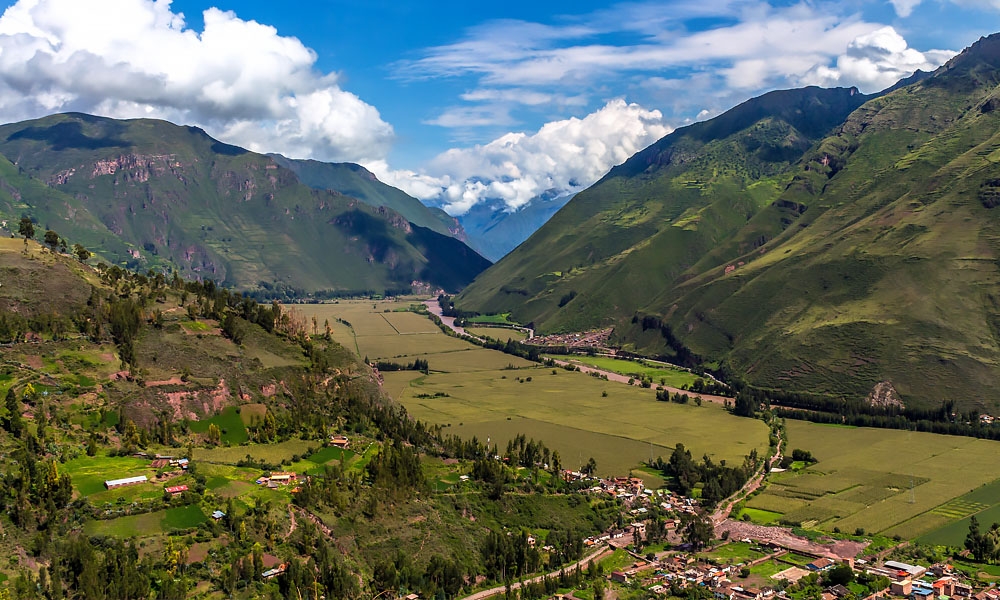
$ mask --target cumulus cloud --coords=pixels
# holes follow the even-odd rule
[[[20,0],[0,15],[0,120],[20,120],[60,111],[80,111],[121,118],[153,117],[200,126],[231,143],[257,150],[336,160],[378,159],[386,153],[394,132],[374,107],[339,87],[336,74],[317,72],[315,53],[294,37],[280,36],[274,27],[240,19],[235,13],[212,8],[203,12],[204,28],[200,33],[187,27],[183,15],[172,11],[170,0],[107,0],[99,11],[90,3],[73,0]]]
[[[845,86],[854,85],[867,92],[874,92],[888,87],[919,69],[927,71],[935,69],[954,56],[956,52],[945,50],[933,50],[922,52],[909,47],[905,39],[890,25],[860,36],[849,43],[846,52],[838,57],[834,66],[820,66],[803,76],[803,83],[828,86],[838,85]]]
[[[533,133],[509,133],[486,144],[446,151],[432,160],[422,172],[391,170],[383,161],[366,165],[381,179],[421,199],[434,201],[452,215],[463,214],[476,204],[489,199],[501,200],[512,212],[544,192],[570,193],[592,184],[610,169],[671,131],[663,121],[661,113],[617,98],[586,117],[549,122]]]

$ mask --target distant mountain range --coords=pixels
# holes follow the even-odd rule
[[[498,260],[514,249],[545,223],[572,198],[573,194],[561,195],[548,194],[535,197],[528,204],[511,211],[503,201],[484,202],[477,204],[465,214],[457,217],[468,236],[469,244],[481,254],[492,261]]]
[[[107,260],[142,269],[153,267],[176,268],[187,276],[210,278],[237,289],[280,295],[357,291],[459,289],[490,263],[463,243],[464,233],[453,219],[380,182],[357,165],[328,165],[261,155],[217,141],[198,128],[145,119],[123,121],[80,114],[63,114],[0,127],[0,215],[16,233],[16,221],[25,215],[35,219],[41,229],[53,229],[72,243],[81,243]]]
[[[578,195],[530,238],[479,277],[456,300],[461,309],[485,312],[505,312],[545,333],[614,325],[616,340],[628,349],[726,368],[754,385],[842,398],[864,398],[878,382],[889,381],[909,405],[937,406],[947,398],[967,407],[1000,407],[1000,190],[1000,34],[979,41],[932,74],[918,74],[881,94],[866,97],[853,89],[800,89],[773,92],[746,102],[714,119],[679,129],[638,154]]]

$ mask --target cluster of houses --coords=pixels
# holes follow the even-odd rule
[[[712,591],[714,600],[764,600],[789,597],[785,592],[769,586],[758,588],[733,581],[748,564],[716,565],[701,561],[688,554],[677,554],[658,561],[637,560],[630,568],[612,572],[609,578],[614,583],[639,585],[654,595],[669,595],[672,587],[684,589],[694,586],[702,586]],[[888,579],[889,587],[876,593],[871,597],[890,598],[904,598],[908,600],[1000,600],[1000,589],[992,587],[978,593],[963,579],[962,575],[946,563],[926,567],[889,560],[877,566],[860,559],[848,562],[852,569]],[[823,573],[840,563],[825,557],[816,557],[813,561],[803,566],[793,566],[772,576],[772,580],[784,580],[792,584],[810,573]],[[833,585],[823,589],[822,600],[838,600],[855,597],[852,591],[843,585]],[[761,549],[770,553],[750,564],[779,558],[789,551],[775,544],[761,544]]]
[[[256,480],[256,484],[268,487],[270,489],[277,489],[282,486],[292,485],[298,483],[298,475],[293,472],[273,472],[268,475],[263,475]]]

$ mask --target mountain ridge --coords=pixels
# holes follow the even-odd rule
[[[489,264],[460,241],[411,223],[398,212],[337,193],[312,189],[269,157],[217,141],[198,128],[145,119],[122,121],[75,113],[0,126],[0,153],[11,159],[8,175],[0,185],[0,214],[14,222],[26,213],[70,239],[90,240],[87,245],[108,258],[135,266],[178,268],[185,275],[215,279],[243,290],[286,295],[330,291],[398,290],[412,287],[458,289]],[[89,224],[91,231],[84,231],[76,222]],[[438,257],[431,265],[427,255]]]
[[[478,277],[456,300],[459,309],[507,313],[543,332],[615,326],[615,340],[627,350],[677,357],[678,347],[759,387],[863,400],[877,383],[889,380],[908,404],[931,407],[944,400],[956,400],[960,406],[987,409],[1000,405],[994,365],[1000,364],[1000,276],[995,265],[1000,253],[1000,233],[992,207],[1000,204],[999,133],[1000,35],[983,38],[928,76],[920,75],[858,104],[819,138],[810,138],[774,110],[744,130],[714,125],[727,137],[713,138],[703,147],[691,142],[690,130],[680,129],[641,152],[582,193],[518,249]],[[759,131],[769,131],[759,150],[780,139],[803,151],[795,161],[766,161],[747,143]],[[746,173],[735,193],[705,176],[707,169]],[[719,153],[727,144],[744,152]],[[810,143],[795,143],[799,133]]]

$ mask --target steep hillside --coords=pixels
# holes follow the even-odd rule
[[[465,214],[457,218],[468,234],[470,244],[481,254],[491,260],[497,261],[510,252],[537,230],[561,208],[572,199],[573,194],[553,197],[546,195],[535,197],[526,205],[515,211],[508,211],[505,204],[485,202],[475,205]]]
[[[676,246],[658,245],[664,228],[640,222],[647,239],[593,254],[603,262],[585,263],[558,278],[542,253],[519,258],[533,268],[506,273],[513,286],[486,290],[496,271],[512,268],[503,260],[463,294],[464,308],[493,308],[507,302],[519,317],[552,329],[600,324],[599,312],[606,311],[622,344],[645,352],[660,353],[679,341],[707,361],[721,361],[737,375],[759,386],[840,397],[863,398],[879,381],[890,381],[907,404],[933,406],[948,398],[967,408],[1000,406],[997,366],[1000,362],[1000,271],[1000,225],[994,212],[1000,203],[1000,35],[980,41],[930,76],[866,102],[805,153],[796,164],[770,177],[761,171],[738,197],[749,203],[753,189],[771,187],[776,192],[751,210],[733,203],[721,214],[744,222],[723,233],[702,208],[693,213],[680,195],[658,195],[638,204],[627,202],[651,165],[662,163],[664,141],[641,153],[569,205],[535,237],[558,232],[556,221],[575,207],[581,216],[562,227],[586,231],[609,214],[598,202],[615,203],[639,215],[661,202],[668,206]],[[552,310],[551,299],[574,287],[579,293],[563,310]],[[605,274],[605,285],[581,284],[595,268]],[[711,207],[726,196],[713,189]],[[709,231],[720,232],[711,245],[704,242]],[[651,284],[639,287],[643,274]],[[812,128],[819,132],[830,119]]]
[[[271,158],[218,142],[199,129],[152,120],[122,121],[68,113],[0,127],[0,151],[11,163],[0,161],[0,217],[15,221],[25,214],[35,218],[42,229],[51,228],[72,242],[79,241],[109,260],[137,267],[177,267],[184,275],[209,278],[243,290],[290,291],[409,289],[414,281],[456,290],[489,264],[458,240],[414,225],[394,210],[370,205],[339,193],[311,189]]]
[[[580,193],[529,239],[486,272],[458,297],[460,308],[485,312],[513,312],[518,321],[532,322],[543,331],[565,331],[615,323],[644,306],[648,299],[670,289],[678,276],[740,230],[754,214],[775,201],[790,180],[789,167],[811,145],[866,99],[854,89],[806,89],[774,92],[749,101],[712,120],[679,129],[617,167],[594,186]],[[562,299],[575,295],[570,303]]]
[[[351,163],[329,163],[312,160],[289,159],[278,154],[268,154],[276,163],[293,171],[302,183],[319,190],[331,190],[360,200],[373,207],[386,207],[398,213],[412,223],[467,242],[466,233],[457,220],[438,208],[428,207],[415,198],[396,188],[379,181],[376,176],[362,166]]]

